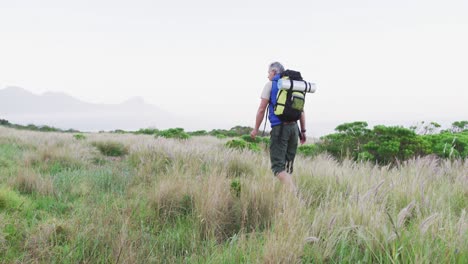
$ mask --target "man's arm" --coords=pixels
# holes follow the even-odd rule
[[[265,114],[266,107],[268,106],[269,100],[262,98],[258,109],[257,111],[255,125],[254,129],[251,133],[251,136],[254,140],[256,136],[258,134],[259,128],[263,120],[263,118]]]
[[[300,143],[303,144],[306,142],[306,127],[305,116],[305,112],[302,112],[300,119],[301,135]]]

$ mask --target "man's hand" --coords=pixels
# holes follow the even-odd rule
[[[301,145],[303,145],[306,141],[306,133],[305,132],[301,132],[302,137],[301,135],[300,140]]]
[[[254,139],[255,139],[258,133],[258,129],[254,129],[250,134],[251,138]]]

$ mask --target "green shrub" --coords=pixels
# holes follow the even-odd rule
[[[225,145],[229,148],[240,149],[248,149],[252,151],[257,152],[261,150],[257,143],[249,142],[247,142],[242,139],[233,139],[225,143]]]
[[[267,137],[262,137],[258,136],[254,139],[251,138],[250,134],[248,135],[242,135],[240,138],[245,141],[251,143],[262,144],[269,145],[270,141],[271,140]]]
[[[85,140],[86,138],[86,136],[82,134],[76,134],[72,136],[77,140]]]
[[[218,137],[220,135],[224,135],[226,137],[234,137],[238,136],[235,132],[227,130],[219,129],[215,129],[217,130],[213,130],[208,134]]]
[[[127,133],[127,132],[121,129],[117,129],[113,131],[110,132],[113,133],[119,134],[123,134]]]
[[[330,134],[325,136],[321,137],[321,141],[319,144],[320,149],[327,152],[336,158],[341,160],[347,157],[357,159],[357,154],[363,150],[363,146],[369,141],[372,134],[371,130],[367,128],[368,124],[366,122],[358,121],[357,122],[347,123],[342,124],[336,127],[337,133]]]
[[[313,144],[305,144],[307,145],[303,145],[299,146],[297,152],[305,156],[309,156],[311,157],[316,155],[319,153],[319,149],[317,145]]]
[[[419,156],[423,156],[431,153],[431,147],[427,140],[424,140],[422,136],[415,133],[414,130],[396,126],[385,126],[381,125],[375,126],[372,130],[368,129],[366,122],[355,122],[339,125],[336,129],[337,133],[327,135],[321,138],[321,142],[317,144],[320,152],[324,151],[327,152],[339,160],[349,157],[354,160],[368,160],[375,161],[381,164],[387,164],[410,159]]]
[[[13,191],[2,187],[0,187],[0,210],[4,209],[8,209],[15,208],[19,206],[24,203],[20,195]]]
[[[229,148],[239,149],[243,149],[247,148],[248,144],[249,143],[241,139],[233,139],[229,141],[224,144]]]
[[[72,133],[77,133],[81,132],[75,129],[68,129],[63,132]]]
[[[256,137],[255,139],[251,139],[253,138],[249,135],[242,135],[240,138],[247,142],[258,143],[262,142],[261,141],[260,137]]]
[[[394,126],[388,127],[380,125],[381,126],[375,126],[373,130],[372,129],[373,134],[370,141],[363,146],[363,150],[372,155],[367,155],[367,157],[374,157],[376,161],[382,164],[386,164],[394,162],[397,160],[406,160],[418,156],[422,156],[430,152],[430,148],[426,141],[423,140],[421,136],[417,135],[414,131],[401,127]]]
[[[444,158],[464,158],[468,157],[468,132],[453,133],[449,132],[444,132],[439,134],[433,135],[426,135],[422,137],[426,140],[430,146],[431,152],[439,157]]]
[[[365,151],[358,153],[358,157],[357,160],[360,161],[371,161],[375,160],[375,156],[370,153],[366,151]]]
[[[103,155],[107,156],[116,157],[120,157],[125,155],[129,152],[127,147],[121,143],[120,142],[110,141],[107,141],[103,142],[93,142],[92,145],[96,147]]]
[[[208,132],[205,130],[198,130],[196,131],[188,132],[189,135],[194,136],[203,136],[208,135]]]
[[[46,126],[42,126],[38,127],[39,132],[40,131],[47,132],[61,132],[62,130],[52,127],[45,125]]]
[[[139,129],[139,130],[135,132],[135,134],[139,134],[154,135],[159,133],[159,130],[155,128],[147,128],[143,129]]]
[[[230,188],[231,192],[237,197],[240,197],[241,191],[241,183],[239,178],[236,178],[231,181]]]
[[[159,137],[169,138],[182,139],[186,139],[190,138],[190,136],[189,134],[185,132],[183,128],[170,128],[172,129],[163,130],[156,134],[156,137],[161,136]]]
[[[250,135],[250,133],[252,130],[252,128],[251,127],[239,126],[235,126],[228,130],[224,129],[214,129],[208,133],[211,135],[218,137],[218,135],[223,135],[226,137],[236,137],[244,135]]]
[[[6,126],[10,125],[9,121],[5,119],[0,119],[0,125],[5,125]]]
[[[263,144],[268,145],[270,144],[270,138],[268,137],[259,137],[259,138]]]
[[[242,126],[235,126],[230,129],[231,132],[235,133],[239,136],[244,135],[249,135],[250,133],[253,129],[252,127]]]
[[[462,120],[464,121],[457,121],[453,123],[452,122],[452,126],[451,131],[455,133],[462,132],[468,132],[468,121],[466,120]]]
[[[248,149],[252,151],[257,152],[261,151],[261,150],[257,143],[248,143]]]

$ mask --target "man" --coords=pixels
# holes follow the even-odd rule
[[[293,164],[298,144],[299,132],[301,136],[300,144],[304,144],[306,140],[305,115],[303,111],[300,118],[300,124],[301,128],[300,132],[297,126],[297,122],[281,122],[278,117],[274,114],[273,103],[269,102],[275,102],[277,94],[271,93],[272,89],[272,85],[276,85],[278,80],[280,79],[280,74],[284,71],[284,67],[278,62],[274,62],[269,65],[268,76],[269,81],[265,86],[261,95],[261,101],[256,116],[255,126],[251,134],[251,136],[254,140],[257,135],[265,113],[266,107],[269,107],[269,115],[268,117],[271,124],[270,147],[271,168],[275,176],[279,179],[281,183],[289,187],[291,191],[296,192],[296,188],[293,182],[291,175],[293,171]]]

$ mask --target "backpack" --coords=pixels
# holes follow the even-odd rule
[[[304,109],[305,97],[305,92],[297,91],[293,90],[293,81],[303,81],[301,74],[299,72],[291,70],[285,70],[280,76],[282,81],[290,81],[290,88],[286,90],[284,89],[279,89],[278,91],[276,103],[273,107],[275,115],[283,122],[294,122],[300,119],[302,113]]]

